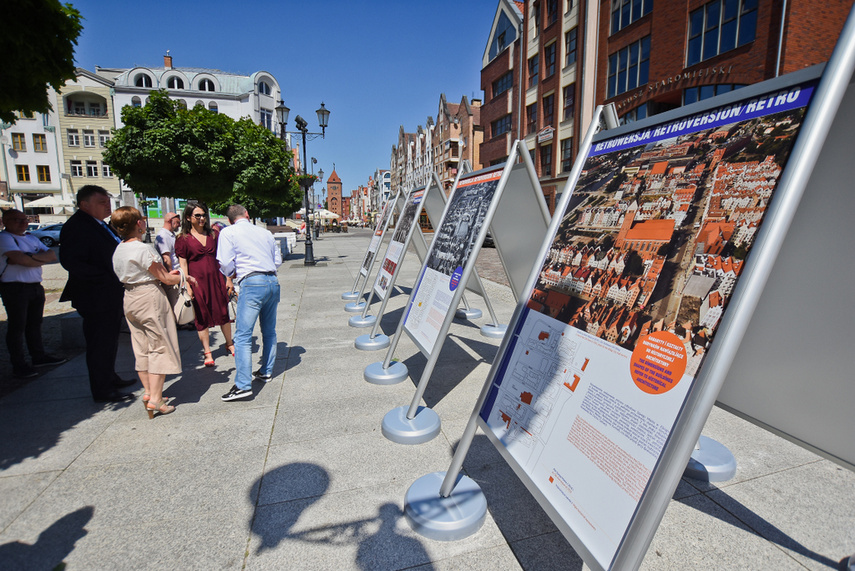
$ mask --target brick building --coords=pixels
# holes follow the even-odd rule
[[[614,103],[622,122],[634,121],[828,60],[854,0],[562,0],[499,1],[482,61],[481,86],[485,94],[480,116],[485,129],[480,159],[486,166],[506,161],[513,141],[523,137],[539,175],[543,192],[552,210],[578,153],[578,142],[588,127],[596,104]]]

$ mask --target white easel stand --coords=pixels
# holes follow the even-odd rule
[[[736,462],[735,458],[728,448],[711,438],[701,435],[694,451],[691,456],[684,473],[686,477],[709,482],[723,482],[732,479],[736,473]]]

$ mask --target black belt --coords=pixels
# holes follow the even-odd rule
[[[276,275],[276,272],[270,271],[271,272],[256,271],[252,272],[251,272],[240,279],[237,283],[239,284],[246,279],[253,276],[259,275],[272,276]]]

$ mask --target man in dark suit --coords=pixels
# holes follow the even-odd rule
[[[69,279],[59,301],[70,301],[83,319],[83,330],[86,343],[86,359],[92,396],[96,402],[120,402],[134,399],[133,395],[122,393],[116,389],[132,385],[136,381],[120,379],[114,370],[123,313],[124,288],[113,271],[112,255],[121,240],[104,221],[111,213],[111,197],[101,186],[87,185],[79,189],[77,196],[78,211],[63,225],[60,236],[60,263],[68,271]]]

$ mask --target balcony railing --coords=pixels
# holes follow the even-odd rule
[[[104,118],[108,117],[108,111],[82,110],[67,110],[64,116],[71,117],[69,116],[90,117],[99,117]]]

